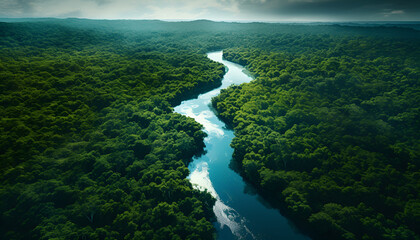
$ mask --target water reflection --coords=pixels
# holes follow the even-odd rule
[[[189,164],[190,176],[188,177],[195,188],[202,190],[206,189],[216,200],[213,210],[217,219],[216,228],[218,232],[218,239],[224,240],[231,239],[306,239],[306,237],[296,232],[286,219],[275,209],[273,209],[263,201],[258,195],[253,192],[249,194],[250,189],[240,176],[229,167],[233,151],[230,144],[234,136],[233,131],[226,128],[225,124],[218,119],[212,110],[210,104],[211,98],[219,94],[221,90],[233,84],[239,84],[252,81],[252,77],[246,74],[243,67],[228,61],[222,60],[222,51],[207,54],[209,58],[215,61],[223,63],[229,70],[223,78],[221,87],[200,95],[195,99],[183,101],[179,106],[175,107],[175,112],[191,117],[204,126],[204,130],[208,135],[204,140],[206,147],[206,154],[195,159]]]
[[[179,113],[195,119],[198,122],[204,126],[205,130],[209,136],[213,136],[214,135],[220,137],[224,135],[224,131],[223,130],[220,126],[212,122],[208,119],[214,117],[214,113],[212,111],[208,110],[202,111],[197,114],[192,110],[198,105],[195,105],[191,106],[186,106],[182,107],[179,109]]]
[[[194,171],[190,174],[189,178],[194,187],[203,191],[206,190],[217,200],[213,208],[213,210],[216,216],[218,223],[220,223],[220,228],[224,228],[226,226],[230,229],[232,233],[238,237],[241,237],[241,232],[240,234],[241,227],[238,223],[237,219],[240,218],[239,214],[232,208],[228,206],[222,202],[219,196],[216,192],[209,177],[208,164],[207,162],[200,162],[194,167]]]

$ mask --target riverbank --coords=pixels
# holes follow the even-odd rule
[[[298,232],[292,224],[276,210],[272,208],[243,181],[242,177],[230,168],[233,150],[229,145],[234,137],[233,131],[227,128],[225,123],[217,117],[211,105],[211,99],[219,94],[221,90],[230,86],[249,82],[254,79],[245,73],[245,69],[240,65],[224,60],[222,56],[222,51],[208,53],[209,58],[226,66],[227,71],[223,78],[221,86],[206,93],[201,94],[195,99],[184,101],[174,108],[175,112],[191,117],[204,126],[204,130],[208,136],[204,139],[206,154],[194,159],[189,166],[190,173],[189,178],[196,188],[209,191],[216,200],[213,210],[217,218],[215,225],[219,239],[307,239],[307,237]]]

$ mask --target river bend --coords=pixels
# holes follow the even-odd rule
[[[228,87],[233,84],[240,84],[248,82],[254,79],[245,73],[245,69],[241,66],[223,59],[221,51],[207,53],[207,57],[212,60],[224,64],[228,70],[223,78],[221,87],[200,95],[195,99],[188,100],[175,107],[175,112],[191,117],[204,126],[204,131],[209,135],[204,139],[206,154],[194,159],[189,165],[190,174],[189,178],[194,187],[202,190],[207,189],[217,200],[213,209],[217,219],[215,225],[219,240],[240,239],[277,240],[282,239],[309,239],[294,228],[286,218],[282,216],[278,210],[272,208],[249,186],[243,180],[236,172],[229,168],[229,164],[232,158],[233,149],[229,146],[234,136],[233,131],[226,128],[225,124],[217,118],[211,107],[211,98],[219,94],[220,90]]]

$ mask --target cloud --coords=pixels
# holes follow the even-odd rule
[[[325,20],[335,20],[333,21],[348,20],[420,20],[420,1],[401,0],[320,0],[268,0],[257,8],[254,4],[243,4],[242,11],[251,14],[257,15],[261,18],[275,19],[280,20],[294,20],[298,19],[310,21]],[[384,19],[384,9],[388,9],[388,12],[397,11],[392,15],[393,19]]]
[[[405,11],[401,10],[393,10],[387,9],[383,11],[383,13],[384,17],[389,19],[390,18],[391,18],[396,15],[401,15],[405,14]]]
[[[181,1],[167,0],[162,4],[149,4],[148,7],[152,11],[144,14],[143,17],[149,19],[175,19],[179,18],[184,19],[193,19],[208,18],[208,16],[228,15],[231,14],[235,15],[239,14],[238,2],[233,0],[209,0],[204,2],[195,0],[183,0]]]
[[[97,2],[95,3],[99,6],[105,5],[111,3],[111,0],[92,0],[90,1]]]
[[[30,15],[34,10],[33,6],[36,4],[37,0],[1,0],[0,3],[0,14],[5,15],[3,14],[8,13],[11,15]]]
[[[267,20],[271,21],[282,20],[358,20],[384,20],[388,19],[399,20],[420,20],[420,1],[404,0],[285,0],[74,0],[70,1],[66,0],[0,0],[0,17],[74,17],[120,19],[199,19],[222,20]]]
[[[391,14],[402,14],[406,13],[402,10],[394,10],[389,13]]]

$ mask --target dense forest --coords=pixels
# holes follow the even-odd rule
[[[229,88],[213,99],[213,105],[221,117],[234,128],[236,136],[231,144],[235,148],[233,164],[242,175],[273,201],[286,209],[288,215],[299,222],[304,222],[315,237],[321,239],[419,239],[420,213],[420,56],[420,42],[357,38],[344,38],[333,48],[326,50],[304,50],[296,54],[258,48],[234,48],[223,51],[226,59],[246,65],[258,78],[251,83]]]
[[[129,51],[119,47],[119,42],[102,34],[65,28],[61,26],[49,26],[27,32],[26,28],[3,25],[1,32],[9,35],[3,39],[1,54],[1,136],[0,239],[213,239],[212,208],[214,200],[210,195],[193,189],[186,177],[188,173],[187,165],[191,158],[203,150],[205,133],[201,131],[202,126],[191,119],[172,112],[171,105],[200,90],[217,86],[224,73],[224,67],[208,60],[205,56],[163,46],[159,47],[143,44]],[[31,35],[38,30],[47,32],[34,41]]]
[[[330,25],[247,24],[201,21],[173,23],[156,21],[100,21],[73,19],[42,19],[10,23],[0,22],[0,239],[211,239],[215,237],[212,207],[215,201],[210,194],[196,190],[186,178],[189,173],[187,166],[193,157],[203,152],[205,134],[201,126],[192,119],[173,112],[172,107],[184,100],[218,86],[225,70],[222,65],[208,60],[204,54],[210,50],[225,49],[224,58],[246,65],[257,78],[253,83],[232,87],[213,100],[213,104],[222,118],[234,128],[236,136],[232,145],[235,149],[234,162],[243,176],[287,211],[291,218],[308,226],[313,236],[352,239],[418,239],[420,222],[419,123],[419,55],[419,31],[406,27],[373,27]]]

